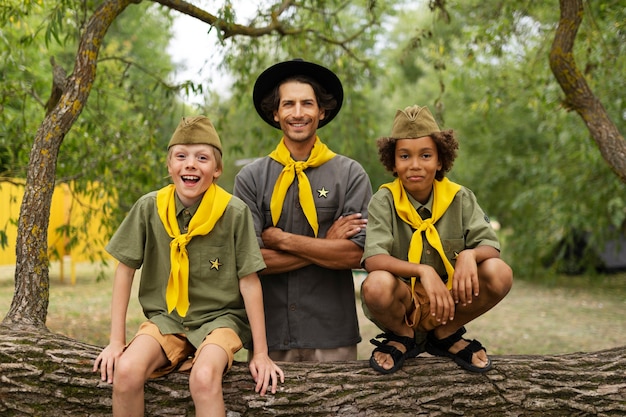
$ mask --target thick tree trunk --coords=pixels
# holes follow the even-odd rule
[[[16,327],[45,329],[49,291],[47,232],[48,228],[51,202],[55,183],[56,163],[59,150],[65,136],[82,111],[87,100],[95,77],[98,53],[107,29],[117,16],[130,4],[132,0],[110,0],[103,3],[94,14],[87,24],[79,45],[73,73],[65,83],[62,94],[57,94],[58,102],[47,102],[48,111],[36,134],[30,156],[25,189],[20,211],[16,248],[15,295],[3,323]]]
[[[264,416],[543,416],[626,416],[626,347],[597,352],[549,356],[494,356],[495,369],[483,375],[468,373],[447,359],[426,357],[407,361],[403,369],[395,374],[384,376],[370,369],[367,362],[281,364],[287,378],[277,394],[261,397],[253,391],[253,383],[246,364],[237,363],[224,379],[224,395],[229,417]],[[90,371],[100,348],[48,332],[15,331],[1,325],[0,330],[0,416],[108,416],[111,412],[111,386],[100,381],[99,375]],[[186,374],[175,373],[146,383],[146,414],[152,416],[194,416]]]

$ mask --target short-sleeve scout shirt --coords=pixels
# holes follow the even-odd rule
[[[478,204],[473,192],[463,185],[444,214],[435,224],[446,256],[454,267],[456,260],[456,255],[465,249],[475,248],[482,245],[488,245],[500,250],[500,245],[496,234],[484,212]],[[408,261],[408,250],[414,229],[400,218],[396,212],[392,194],[389,189],[383,188],[374,194],[368,208],[369,214],[366,243],[364,251],[363,260],[374,255],[386,254],[402,260]],[[421,263],[432,266],[444,280],[447,276],[443,262],[439,253],[423,238],[424,247],[422,253]],[[409,195],[407,195],[417,211],[423,206]],[[430,199],[424,206],[432,212],[432,192]]]
[[[354,283],[351,270],[332,270],[312,265],[291,272],[261,276],[269,350],[312,349],[329,349],[353,345],[361,341],[356,311]],[[318,238],[324,238],[331,225],[342,215],[361,213],[367,218],[367,205],[372,194],[369,178],[359,163],[342,155],[337,155],[329,161],[319,167],[309,168],[305,171],[311,185],[319,223]],[[264,157],[244,167],[236,177],[233,194],[239,197],[250,206],[259,243],[262,247],[261,233],[265,228],[273,226],[270,211],[270,202],[275,183],[283,168],[281,164],[268,157]],[[287,192],[281,216],[276,226],[286,232],[313,237],[313,232],[299,203],[297,181],[296,179]],[[365,241],[365,230],[350,239],[362,248]]]
[[[134,269],[142,268],[139,292],[139,300],[146,317],[157,325],[163,334],[185,334],[192,344],[198,347],[207,335],[216,328],[225,327],[233,329],[247,347],[251,339],[250,329],[242,297],[239,290],[239,278],[264,269],[265,265],[257,241],[249,208],[238,198],[232,197],[226,209],[209,234],[202,236],[194,236],[187,246],[189,258],[189,309],[185,317],[180,317],[175,309],[168,314],[165,296],[170,270],[170,243],[172,239],[167,233],[158,215],[155,192],[151,192],[137,201],[106,247],[107,251],[119,261]],[[176,196],[176,211],[180,229],[183,234],[201,202],[186,209]]]

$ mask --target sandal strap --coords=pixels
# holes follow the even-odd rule
[[[475,340],[471,340],[468,345],[455,354],[464,361],[471,364],[472,363],[473,355],[477,352],[481,350],[486,350],[479,341]]]
[[[379,347],[383,345],[387,345],[391,341],[397,342],[402,344],[405,348],[407,352],[412,351],[416,347],[416,343],[414,338],[406,336],[400,336],[390,332],[386,333],[382,333],[376,336],[376,338],[370,340],[370,344],[371,343]],[[384,338],[385,339],[381,342],[375,339],[379,339]]]
[[[404,353],[395,347],[391,345],[386,344],[376,341],[375,345],[377,346],[372,353],[376,352],[380,352],[391,355],[392,359],[393,359],[394,363],[398,363],[400,359],[404,356]]]
[[[416,356],[420,353],[419,348],[414,338],[405,336],[400,336],[390,332],[382,333],[369,341],[377,347],[373,351],[370,360],[370,366],[374,369],[384,374],[394,373],[402,367],[406,358],[411,358]],[[376,362],[373,354],[379,352],[390,355],[393,361],[393,367],[389,369],[385,369]],[[389,344],[390,342],[394,342],[402,344],[407,349],[403,352],[395,346]],[[376,340],[383,337],[382,341]]]
[[[486,353],[486,348],[484,348],[482,344],[477,340],[474,339],[474,340],[469,341],[469,344],[463,349],[467,349],[469,350],[473,353],[475,353],[481,350],[485,350]]]
[[[464,326],[451,335],[445,338],[441,339],[437,339],[434,334],[434,330],[431,330],[427,335],[428,340],[431,344],[439,349],[444,351],[448,351],[455,343],[462,339],[462,336],[467,332]]]

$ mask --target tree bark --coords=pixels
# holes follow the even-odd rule
[[[87,24],[79,45],[73,73],[63,85],[64,89],[58,98],[58,103],[48,102],[48,111],[36,134],[30,155],[25,190],[20,210],[16,248],[15,294],[12,303],[3,323],[14,327],[45,329],[49,296],[48,253],[47,238],[50,210],[55,181],[57,156],[61,145],[65,136],[81,113],[87,100],[96,75],[97,58],[102,40],[111,23],[133,0],[110,0],[103,3],[96,11]]]
[[[622,182],[626,183],[626,141],[608,115],[601,102],[597,99],[588,85],[582,72],[578,69],[573,54],[573,49],[578,29],[582,21],[584,9],[582,0],[560,0],[561,15],[549,57],[550,66],[565,95],[565,107],[576,111],[584,121],[592,137],[597,144],[604,159]]]
[[[236,363],[223,380],[224,395],[228,417],[267,416],[524,416],[626,416],[626,346],[598,352],[542,356],[522,355],[492,356],[496,368],[483,375],[466,372],[446,358],[422,357],[407,361],[403,369],[393,375],[381,375],[371,369],[366,361],[334,363],[282,363],[287,378],[275,395],[260,396],[254,392],[254,385],[246,364]],[[111,385],[101,382],[98,374],[90,371],[100,348],[49,332],[20,331],[0,326],[0,416],[108,416],[111,412]],[[194,416],[194,409],[188,389],[188,374],[175,373],[147,382],[146,387],[146,416]]]

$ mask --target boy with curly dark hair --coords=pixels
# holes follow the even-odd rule
[[[369,221],[362,264],[369,274],[362,285],[361,294],[365,314],[385,332],[371,341],[376,346],[370,359],[371,367],[381,373],[393,373],[401,368],[406,358],[416,357],[424,349],[431,354],[450,357],[464,369],[475,372],[485,372],[492,368],[492,363],[480,341],[463,339],[466,324],[487,312],[506,296],[512,285],[512,270],[500,257],[500,246],[495,232],[472,192],[465,187],[448,180],[445,175],[452,167],[457,153],[458,143],[452,130],[441,131],[428,108],[415,105],[397,111],[390,136],[377,141],[381,163],[396,177],[395,181],[382,185],[368,205]]]

